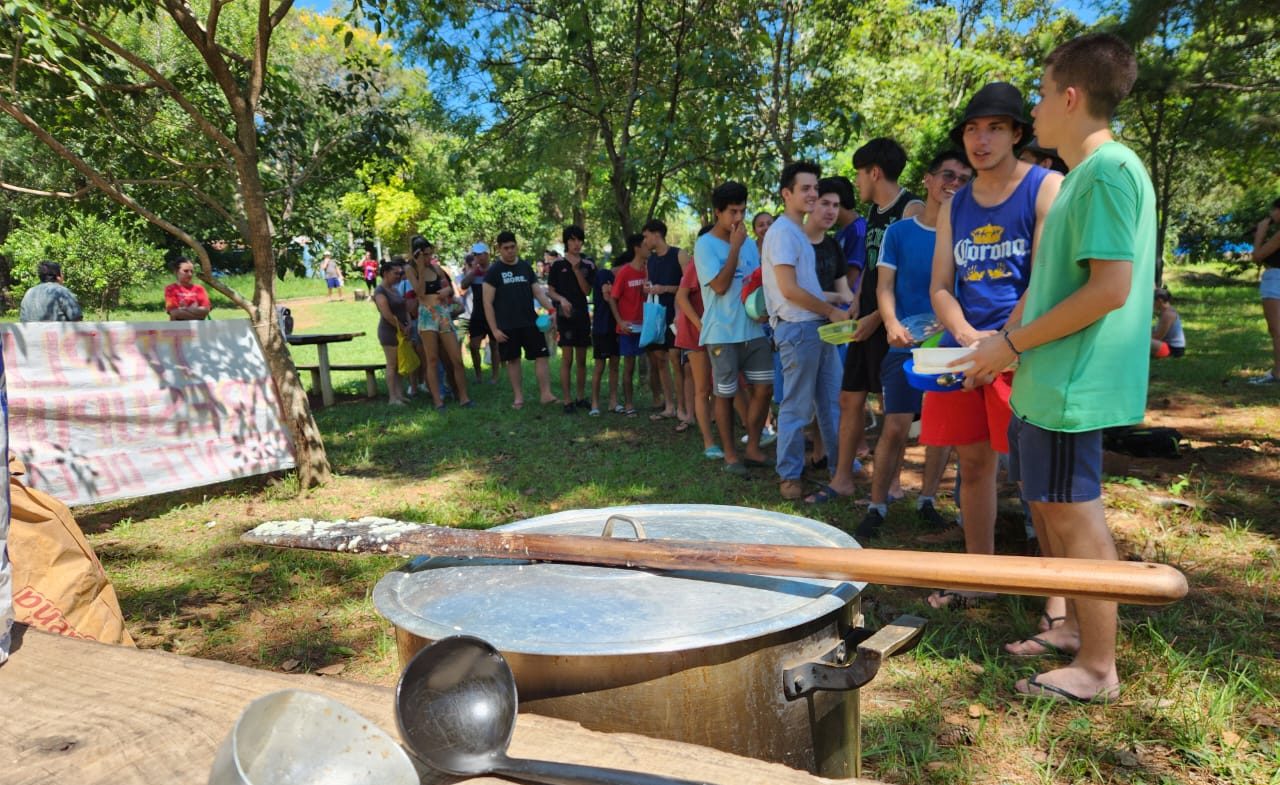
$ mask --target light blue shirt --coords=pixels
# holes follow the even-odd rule
[[[795,267],[795,275],[798,286],[825,303],[825,297],[817,276],[815,254],[811,243],[803,229],[784,214],[778,218],[765,235],[762,254],[763,282],[766,304],[771,321],[775,325],[778,320],[793,322],[826,321],[826,317],[808,310],[785,299],[779,290],[774,268],[779,265]]]
[[[739,250],[737,266],[729,288],[723,295],[715,293],[709,284],[723,269],[728,260],[730,244],[709,232],[698,239],[694,249],[694,259],[701,290],[704,309],[700,341],[702,345],[740,343],[764,336],[762,325],[750,319],[741,300],[741,292],[744,279],[760,266],[759,253],[754,242],[746,240]]]

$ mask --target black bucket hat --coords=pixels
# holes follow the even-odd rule
[[[1009,116],[1022,131],[1020,140],[1015,145],[1015,149],[1019,149],[1031,140],[1034,128],[1024,115],[1025,108],[1021,92],[1012,84],[1005,82],[992,82],[981,88],[969,101],[960,120],[950,132],[950,138],[959,148],[963,149],[963,130],[966,123],[973,119],[982,117]]]

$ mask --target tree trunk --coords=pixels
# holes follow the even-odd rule
[[[249,232],[248,240],[254,257],[254,293],[250,318],[264,351],[264,355],[276,384],[285,425],[294,444],[300,489],[307,489],[327,482],[331,477],[331,470],[320,433],[278,323],[274,292],[276,264],[271,220],[266,207],[266,200],[257,168],[256,135],[253,117],[237,118],[239,142],[245,154],[236,162]]]

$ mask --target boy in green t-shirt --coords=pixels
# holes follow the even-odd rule
[[[978,344],[968,376],[980,384],[1021,357],[1010,399],[1015,418],[1010,427],[1011,468],[1047,537],[1046,555],[1077,558],[1118,559],[1101,500],[1101,429],[1142,421],[1146,397],[1156,236],[1154,191],[1144,167],[1133,151],[1113,140],[1108,126],[1115,108],[1131,89],[1138,73],[1134,53],[1122,40],[1107,34],[1090,34],[1061,45],[1047,58],[1038,105],[1033,113],[1038,141],[1057,149],[1071,170],[1046,218],[1035,258],[1020,325],[1011,324]],[[1091,600],[1069,601],[1067,622],[1036,637],[1005,647],[1015,655],[1035,655],[1057,650],[1075,654],[1070,665],[1019,681],[1014,687],[1023,694],[1083,702],[1112,700],[1120,693],[1115,661],[1117,614],[1115,603]]]

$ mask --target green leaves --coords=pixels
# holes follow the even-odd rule
[[[60,222],[50,220],[30,222],[11,233],[0,251],[12,257],[14,285],[11,294],[16,302],[28,288],[38,283],[36,268],[39,262],[46,260],[58,262],[63,266],[66,286],[76,295],[85,311],[97,310],[105,313],[120,303],[122,294],[139,285],[163,268],[163,254],[141,242],[138,227],[125,219],[106,220],[90,215],[71,215]]]

